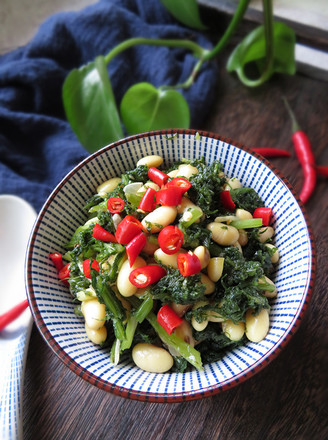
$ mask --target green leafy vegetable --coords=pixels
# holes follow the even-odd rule
[[[256,208],[264,206],[264,202],[263,201],[253,188],[241,187],[243,188],[239,188],[231,189],[230,192],[231,197],[237,208],[243,209],[252,213]]]
[[[162,88],[156,89],[151,83],[140,83],[131,87],[124,95],[120,106],[121,116],[124,124],[129,134],[133,134],[158,129],[164,129],[173,127],[188,128],[190,121],[190,114],[188,105],[184,97],[177,90],[165,90]]]
[[[198,5],[196,0],[160,0],[163,5],[169,10],[172,15],[182,23],[188,26],[193,28],[203,30],[207,27],[202,23],[199,12]]]
[[[78,69],[72,70],[65,80],[63,87],[63,102],[67,119],[82,145],[91,153],[106,145],[123,137],[123,132],[112,89],[108,75],[104,58],[100,56],[91,63]]]

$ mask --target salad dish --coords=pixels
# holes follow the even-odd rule
[[[296,330],[308,304],[313,284],[314,257],[311,233],[303,208],[286,180],[264,158],[218,136],[189,130],[173,130],[136,135],[108,146],[90,156],[69,173],[52,193],[38,217],[29,247],[26,274],[29,299],[35,322],[47,342],[68,367],[94,385],[122,396],[140,400],[163,401],[178,401],[210,395],[237,384],[259,371],[274,358]]]

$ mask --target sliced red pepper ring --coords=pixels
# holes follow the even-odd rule
[[[116,231],[115,236],[118,242],[119,243],[124,245],[129,243],[141,230],[142,229],[142,225],[140,221],[131,215],[127,215],[118,225]]]
[[[146,287],[157,282],[166,275],[166,270],[161,266],[154,264],[150,265],[144,266],[134,269],[129,276],[129,281],[135,286],[139,288]]]
[[[154,210],[156,205],[155,199],[156,191],[155,189],[149,187],[146,191],[141,200],[139,204],[138,209],[143,211],[146,212],[150,212]]]
[[[130,266],[131,267],[132,267],[137,257],[140,253],[146,244],[147,240],[145,235],[143,232],[139,232],[126,246],[126,251]]]
[[[167,174],[161,171],[156,168],[152,167],[150,167],[148,171],[148,175],[149,179],[156,183],[157,185],[161,187],[163,185],[168,181],[169,177]]]
[[[58,272],[64,267],[62,254],[61,254],[58,252],[53,252],[55,253],[50,253],[49,256],[56,268]]]
[[[183,321],[174,311],[169,305],[166,304],[162,306],[158,312],[157,316],[157,320],[159,324],[163,327],[166,332],[170,335]]]
[[[191,187],[191,185],[190,181],[185,178],[181,177],[178,177],[174,178],[166,184],[166,187],[173,187],[179,189],[182,193],[183,194],[188,191]]]
[[[110,197],[107,202],[107,207],[111,214],[116,214],[121,212],[124,208],[125,204],[124,200],[118,197]]]
[[[156,203],[161,205],[164,206],[176,206],[180,204],[181,202],[183,193],[178,188],[171,186],[173,187],[167,187],[163,189],[156,192]]]
[[[195,254],[190,251],[186,253],[179,253],[177,257],[177,261],[178,269],[182,276],[186,277],[195,274],[199,273],[201,270],[201,263],[199,259]]]
[[[112,242],[116,243],[117,241],[115,236],[111,233],[102,227],[97,223],[96,223],[93,229],[93,231],[92,236],[96,239],[107,242]]]
[[[94,270],[99,271],[100,265],[99,267],[99,262],[96,260],[93,261],[90,259],[85,259],[82,264],[83,268],[83,272],[86,278],[92,279],[91,278],[91,268],[96,269]],[[92,261],[92,263],[90,262]]]
[[[234,211],[236,207],[236,206],[231,197],[230,191],[229,190],[225,190],[220,193],[220,199],[223,205],[226,209],[230,211]]]
[[[63,284],[69,285],[68,281],[70,272],[70,263],[68,263],[59,271],[58,275],[59,279],[65,283]]]
[[[184,237],[183,233],[178,227],[173,225],[169,225],[162,229],[158,236],[158,242],[160,247],[165,254],[171,255],[177,253],[180,249],[183,243]]]
[[[261,218],[262,220],[263,226],[269,226],[271,222],[272,213],[272,209],[269,207],[258,207],[260,208],[256,208],[253,214],[253,218]]]

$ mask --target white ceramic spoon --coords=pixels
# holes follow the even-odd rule
[[[36,213],[30,205],[19,197],[7,195],[0,195],[0,314],[5,312],[26,299],[26,293],[24,279],[24,267],[26,250],[30,233],[36,217]],[[0,333],[0,439],[13,440],[22,439],[22,411],[23,383],[26,357],[29,339],[32,326],[32,316],[28,307],[17,319],[6,326]]]

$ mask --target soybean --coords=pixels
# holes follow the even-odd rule
[[[155,373],[163,373],[171,369],[173,365],[173,358],[168,351],[163,348],[156,346],[152,344],[144,343],[137,343],[133,348],[132,352],[132,356],[133,360],[137,366],[145,371]]]
[[[161,231],[164,227],[169,225],[174,222],[177,214],[177,210],[176,207],[165,206],[161,206],[148,214],[142,221],[143,230],[146,232],[156,233]]]
[[[212,222],[207,225],[207,229],[209,229],[212,233],[212,239],[218,244],[224,246],[229,246],[234,245],[237,241],[239,237],[239,233],[237,229],[232,226],[222,223]]]
[[[142,165],[146,165],[149,168],[153,167],[157,168],[158,167],[163,163],[163,159],[161,156],[155,155],[149,155],[140,159],[137,163],[137,167]]]
[[[125,260],[120,269],[118,274],[117,281],[117,287],[121,295],[125,297],[129,297],[135,294],[138,288],[132,284],[129,280],[129,276],[132,271],[137,268],[146,265],[145,261],[142,257],[138,256],[135,261],[132,267],[130,267],[129,261]]]
[[[104,326],[99,329],[92,329],[85,324],[85,329],[87,336],[92,343],[99,345],[105,342],[107,337],[107,330],[105,326]]]
[[[249,340],[256,343],[262,341],[266,336],[269,330],[269,314],[267,309],[262,309],[259,314],[255,315],[253,309],[249,309],[246,313],[246,335]]]

